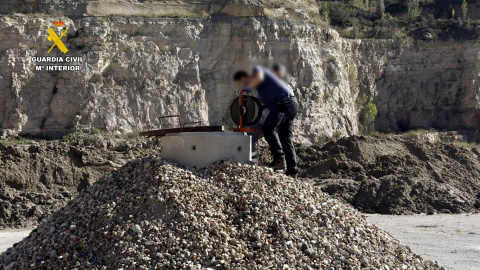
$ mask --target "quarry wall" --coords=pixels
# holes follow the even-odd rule
[[[365,93],[378,109],[375,128],[382,131],[394,131],[421,128],[431,128],[451,130],[475,130],[478,125],[480,45],[478,41],[455,42],[394,40],[358,40],[341,38],[336,31],[299,21],[272,19],[261,15],[262,9],[252,4],[246,5],[233,2],[222,5],[208,5],[205,17],[193,18],[169,18],[100,14],[99,2],[76,2],[70,6],[65,2],[65,12],[73,15],[61,18],[69,28],[62,40],[69,51],[65,54],[56,48],[47,53],[52,44],[47,38],[49,29],[58,17],[36,14],[13,14],[0,16],[0,126],[3,136],[22,134],[57,137],[79,129],[95,128],[121,132],[160,127],[159,115],[181,114],[183,122],[201,121],[205,124],[230,124],[229,107],[238,90],[231,82],[231,76],[238,69],[251,67],[252,62],[268,65],[278,62],[284,64],[292,75],[289,81],[300,101],[300,111],[296,127],[298,141],[306,143],[337,133],[348,135],[357,134],[362,112],[358,97]],[[81,57],[82,61],[77,61],[80,71],[57,71],[35,70],[39,64],[32,57]],[[127,2],[124,6],[144,4]],[[0,7],[6,7],[7,1],[2,1]],[[207,5],[205,0],[197,5]],[[38,4],[38,10],[45,6]]]

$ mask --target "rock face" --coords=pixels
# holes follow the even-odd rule
[[[337,131],[346,134],[357,133],[356,112],[354,104],[355,90],[349,90],[346,54],[339,53],[342,43],[336,32],[306,24],[298,24],[261,18],[243,18],[221,17],[209,20],[193,19],[169,19],[121,18],[110,19],[86,18],[66,21],[70,28],[66,46],[70,49],[67,55],[83,57],[80,72],[61,71],[57,72],[35,71],[35,63],[30,60],[34,56],[51,56],[46,52],[51,45],[43,29],[49,28],[53,18],[39,18],[28,16],[6,16],[1,18],[0,29],[1,51],[5,52],[1,59],[3,66],[8,67],[1,71],[1,85],[3,109],[0,113],[3,129],[30,134],[60,135],[78,128],[91,127],[109,130],[126,130],[159,127],[159,116],[181,113],[183,122],[198,121],[205,123],[222,123],[231,121],[227,110],[238,91],[231,81],[231,76],[237,69],[247,67],[252,59],[284,61],[292,72],[296,82],[295,87],[303,108],[299,116],[298,129],[304,139]],[[57,50],[50,53],[58,56],[62,53]]]
[[[301,106],[297,124],[297,141],[312,142],[322,136],[330,136],[336,132],[346,135],[357,134],[359,123],[358,95],[365,93],[377,106],[379,111],[375,127],[383,131],[429,128],[470,130],[478,127],[479,58],[480,46],[475,42],[413,42],[397,40],[352,40],[340,38],[336,31],[297,21],[286,21],[253,16],[262,14],[262,10],[252,1],[231,1],[217,6],[209,5],[204,18],[177,19],[154,17],[138,17],[145,8],[155,13],[158,7],[137,6],[146,4],[133,1],[119,4],[119,11],[102,7],[113,3],[103,2],[65,2],[48,5],[38,0],[34,12],[53,12],[51,7],[62,9],[70,18],[62,17],[69,28],[64,42],[69,50],[66,55],[56,49],[47,54],[52,42],[47,40],[47,29],[59,18],[39,15],[8,15],[0,17],[0,124],[4,135],[25,134],[59,136],[78,129],[97,128],[113,131],[126,131],[159,127],[159,115],[181,114],[184,122],[201,121],[205,124],[232,124],[227,110],[238,91],[231,81],[232,74],[239,68],[250,69],[253,62],[269,65],[275,62],[284,63],[292,75],[290,83],[295,89]],[[82,56],[81,71],[34,71],[38,64],[32,61],[33,56]],[[199,1],[198,5],[188,5],[157,16],[193,16],[207,2]],[[113,17],[86,17],[82,15],[113,15]],[[14,5],[4,0],[0,4],[5,7]]]
[[[2,0],[0,3],[0,14],[23,13],[38,13],[63,15],[72,17],[91,16],[163,16],[202,12],[209,14],[226,14],[236,16],[258,16],[263,15],[264,11],[263,6],[259,4],[259,0],[213,0],[215,1],[205,0],[186,1],[178,0],[146,1],[126,0],[128,1],[116,0],[104,1],[80,0],[76,1],[72,0]]]
[[[361,93],[365,93],[372,98],[378,109],[378,113],[375,125],[375,129],[382,131],[404,131],[412,129],[425,129],[432,128],[442,130],[476,130],[480,122],[478,108],[479,104],[478,97],[480,90],[480,46],[477,41],[447,42],[399,41],[377,40],[367,41],[353,40],[348,42],[350,50],[358,71],[358,82]]]
[[[480,75],[480,46],[478,41],[465,41],[460,43],[454,42],[435,43],[431,42],[419,42],[404,45],[398,56],[390,60],[376,83],[376,94],[374,100],[379,110],[376,126],[379,130],[404,130],[430,127],[441,130],[472,130],[477,128],[480,123],[479,113]]]

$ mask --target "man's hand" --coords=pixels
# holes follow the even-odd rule
[[[263,82],[264,78],[264,72],[260,69],[259,68],[253,76],[252,76],[250,81],[247,86],[251,89],[252,88],[256,87],[258,85]]]

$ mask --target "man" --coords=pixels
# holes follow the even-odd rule
[[[261,100],[266,106],[270,112],[262,126],[263,135],[269,145],[273,160],[271,167],[276,170],[282,170],[286,168],[286,174],[295,178],[298,172],[295,149],[292,140],[294,120],[297,114],[298,108],[298,103],[291,88],[284,82],[267,69],[263,67],[258,66],[254,68],[251,76],[242,70],[234,74],[234,82],[240,87],[251,89],[256,88]]]
[[[259,131],[247,133],[252,137],[252,162],[257,163],[259,159],[259,155],[257,151],[257,142],[263,137],[262,126],[269,114],[269,110],[266,106],[262,104],[262,114],[260,120],[256,124],[251,127]],[[286,69],[283,65],[275,64],[272,67],[272,71],[274,75],[281,79],[285,81],[286,75]],[[252,95],[259,99],[260,99],[259,93],[255,93]]]

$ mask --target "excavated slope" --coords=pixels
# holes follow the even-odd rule
[[[324,191],[344,200],[363,212],[391,214],[427,213],[449,213],[478,212],[480,208],[480,150],[476,148],[461,147],[450,143],[433,143],[404,139],[400,137],[382,138],[355,136],[328,143],[324,146],[300,147],[298,153],[301,164],[303,177],[313,178],[316,183],[321,186]]]
[[[11,227],[26,227],[35,226],[49,218],[51,214],[63,206],[81,191],[93,183],[104,174],[116,168],[120,167],[133,158],[151,155],[159,151],[154,142],[100,140],[94,145],[83,146],[53,141],[43,141],[33,142],[29,145],[6,145],[0,144],[0,228]]]

